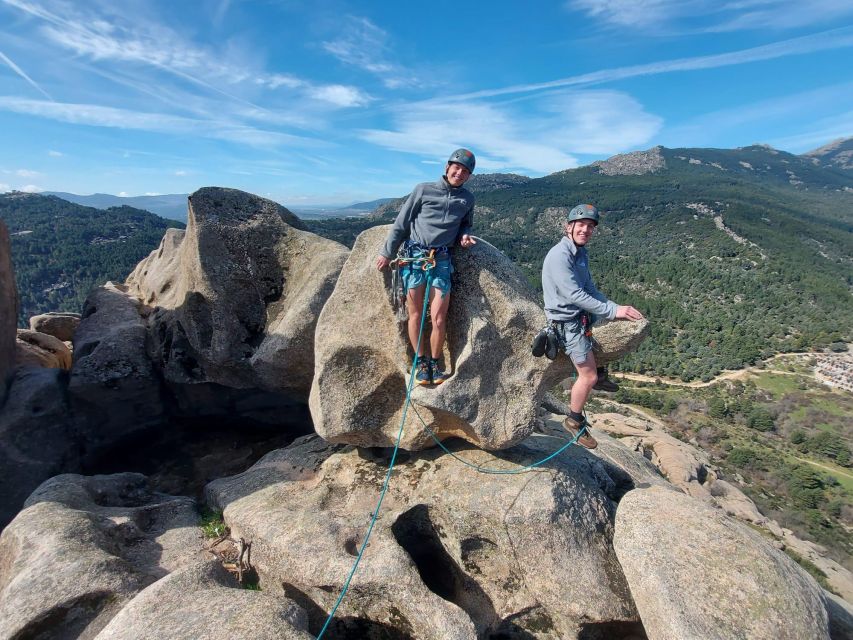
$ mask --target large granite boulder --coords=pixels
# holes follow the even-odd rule
[[[72,354],[66,343],[51,335],[24,329],[17,329],[16,336],[16,362],[18,366],[33,366],[51,368],[70,369],[72,364]]]
[[[15,366],[17,316],[18,310],[18,298],[13,267],[11,258],[10,241],[8,230],[4,222],[0,219],[0,407],[6,397],[6,386],[7,380]]]
[[[519,474],[481,474],[437,449],[398,459],[366,552],[331,629],[336,637],[412,637],[425,639],[627,637],[642,630],[611,544],[616,500],[633,485],[626,471],[577,447],[571,447],[538,470]],[[207,502],[222,510],[233,536],[252,540],[252,558],[264,588],[278,584],[309,613],[309,630],[316,634],[339,594],[361,545],[388,466],[387,453],[329,444],[310,435],[266,456],[244,474],[212,482],[206,489]],[[477,467],[511,470],[545,457],[565,444],[565,439],[535,434],[521,445],[498,455],[455,443],[455,454]]]
[[[108,283],[91,291],[85,303],[82,320],[74,335],[74,360],[69,385],[71,407],[82,438],[85,457],[94,459],[122,441],[164,423],[165,402],[159,377],[146,351],[147,330],[145,320],[140,314],[140,303],[120,285]]]
[[[545,323],[544,313],[535,293],[512,261],[482,239],[472,249],[455,249],[455,272],[443,361],[453,377],[438,387],[414,387],[401,442],[407,450],[421,449],[435,444],[424,424],[440,439],[458,436],[491,451],[509,447],[525,439],[533,430],[542,394],[557,381],[571,374],[570,361],[562,354],[554,361],[531,356],[531,339]],[[374,262],[390,227],[380,225],[360,234],[318,322],[315,346],[316,370],[309,403],[316,431],[327,440],[365,446],[393,446],[402,419],[412,355],[405,325],[394,311],[390,272],[378,272]],[[642,333],[645,327],[631,323],[612,323],[633,325],[635,332]],[[625,346],[625,340],[614,338],[611,343]]]
[[[37,315],[30,318],[30,330],[35,331],[53,336],[64,342],[72,341],[74,332],[80,323],[81,315],[77,313],[69,312],[49,312],[43,314]]]
[[[152,493],[147,489],[145,477],[138,474],[119,474],[111,476],[92,476],[59,475],[45,482],[27,500],[25,507],[0,535],[0,638],[33,638],[46,637],[93,638],[121,608],[145,587],[181,566],[198,561],[201,548],[197,513],[192,499]]]
[[[764,537],[716,509],[686,495],[654,487],[631,491],[622,498],[617,511],[613,543],[649,638],[710,639],[748,638],[752,640],[817,640],[829,638],[828,619],[822,591],[812,578],[785,554],[771,545]]]
[[[97,636],[95,640],[196,640],[200,638],[245,638],[255,640],[311,640],[315,637],[307,632],[307,614],[290,599],[270,593],[243,589],[229,573],[216,561],[208,560],[179,569],[146,588],[124,607]]]
[[[71,422],[66,391],[68,373],[55,368],[21,367],[16,370],[11,382],[9,398],[0,411],[0,522],[0,528],[9,523],[22,507],[26,499],[42,482],[59,473],[79,470],[79,450],[74,428]]]
[[[286,395],[306,401],[314,369],[313,338],[317,317],[331,290],[348,252],[344,246],[306,231],[297,217],[276,203],[235,189],[202,188],[189,197],[187,232],[168,231],[159,248],[139,264],[127,281],[129,291],[154,310],[149,319],[153,356],[181,406],[200,405],[197,399],[220,395],[211,389],[257,389]]]

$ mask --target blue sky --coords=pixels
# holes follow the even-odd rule
[[[572,0],[560,2],[448,2],[412,3],[276,0],[135,1],[0,0],[0,190],[95,192],[134,195],[189,192],[206,185],[229,186],[260,194],[291,206],[350,202],[406,194],[415,183],[440,176],[445,158],[459,145],[477,153],[479,171],[544,175],[623,152],[655,146],[738,147],[761,141],[797,154],[853,133],[853,3],[848,0]]]

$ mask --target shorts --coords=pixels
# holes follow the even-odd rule
[[[436,257],[435,264],[430,271],[432,276],[431,283],[431,288],[438,289],[443,297],[450,293],[453,268],[449,253],[445,250],[442,255]],[[424,262],[403,263],[399,270],[405,295],[408,291],[426,285],[427,271],[423,269]],[[407,243],[405,249],[411,257],[420,257],[426,255],[426,251],[413,243]]]
[[[583,364],[587,359],[589,354],[593,349],[593,339],[585,335],[584,328],[580,321],[570,321],[566,322],[554,322],[552,323],[560,341],[560,344],[566,355],[570,357],[575,364]]]

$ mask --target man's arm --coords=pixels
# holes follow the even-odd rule
[[[410,236],[412,221],[420,210],[421,202],[421,189],[419,185],[409,196],[398,214],[376,261],[377,269],[382,270],[387,266],[396,254],[403,241]]]

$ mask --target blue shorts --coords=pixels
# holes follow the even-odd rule
[[[558,322],[554,322],[553,325],[560,340],[561,346],[566,354],[576,364],[583,364],[587,359],[590,353],[593,349],[593,339],[586,335],[583,324],[579,321]],[[590,326],[595,323],[595,317],[592,316]]]
[[[454,270],[449,253],[446,249],[436,252],[435,265],[430,269],[431,275],[431,288],[438,289],[443,297],[451,292],[451,277]],[[416,289],[425,285],[427,277],[427,271],[423,269],[425,262],[413,262],[401,264],[400,273],[405,295],[410,289]],[[407,240],[401,253],[405,257],[419,258],[426,256],[429,251]]]

